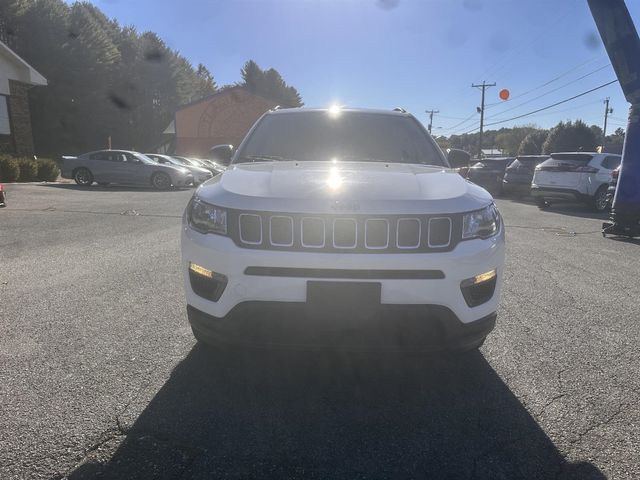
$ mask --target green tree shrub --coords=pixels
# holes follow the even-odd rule
[[[38,172],[38,165],[36,161],[32,159],[24,158],[18,158],[17,161],[19,165],[20,169],[20,174],[18,178],[18,182],[31,182],[37,180]]]
[[[9,156],[5,155],[0,155],[0,182],[17,182],[20,175],[20,168],[19,164],[17,160]]]
[[[549,134],[543,145],[542,153],[566,152],[577,151],[594,151],[596,147],[598,140],[595,133],[582,120],[577,120],[574,122],[561,122],[549,132]]]
[[[37,165],[37,181],[47,181],[51,182],[56,181],[59,175],[60,171],[55,161],[48,159],[39,159],[36,161]]]
[[[541,154],[543,145],[547,137],[549,132],[546,130],[540,130],[533,132],[529,133],[522,141],[519,146],[517,154],[520,155],[537,155]]]

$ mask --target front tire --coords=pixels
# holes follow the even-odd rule
[[[607,186],[603,184],[596,192],[594,196],[591,201],[591,205],[594,210],[598,213],[602,213],[607,211],[608,205],[607,190]]]
[[[171,180],[168,174],[161,172],[157,172],[153,174],[152,179],[151,179],[153,187],[159,190],[168,190],[171,186]]]
[[[87,168],[81,167],[76,170],[74,174],[74,179],[77,184],[81,186],[90,186],[93,182],[93,176],[91,172]]]

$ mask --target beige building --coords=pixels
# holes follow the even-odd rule
[[[47,80],[25,61],[20,57],[4,43],[0,40],[0,153],[7,153],[24,156],[30,156],[34,154],[34,148],[29,107],[28,90],[34,86],[42,86],[47,85]]]
[[[274,102],[249,92],[241,87],[232,87],[181,107],[177,110],[174,121],[164,132],[166,136],[172,136],[175,154],[187,156],[206,157],[211,147],[222,144],[231,144],[237,147],[248,131],[255,122],[262,114],[276,106]]]

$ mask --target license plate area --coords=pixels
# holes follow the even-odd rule
[[[338,282],[316,281],[307,281],[307,304],[311,307],[322,309],[349,309],[356,308],[369,309],[380,306],[381,302],[381,283],[377,282]]]

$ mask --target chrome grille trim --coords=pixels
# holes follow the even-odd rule
[[[326,241],[326,223],[324,219],[320,217],[303,217],[300,222],[300,244],[305,248],[324,248]],[[323,227],[322,234],[322,245],[306,244],[304,241],[305,236],[304,235],[304,225],[306,220],[317,220],[321,222]]]
[[[428,226],[427,243],[430,248],[444,248],[448,247],[451,243],[452,233],[452,222],[450,217],[433,217],[429,219]],[[448,236],[448,240],[446,244],[431,244],[431,222],[435,220],[447,220],[449,225],[449,229],[448,230],[449,234]]]
[[[389,246],[390,229],[390,225],[388,219],[382,218],[369,218],[365,220],[365,231],[364,235],[365,241],[365,248],[375,250],[383,249],[387,249]],[[381,221],[385,222],[386,226],[386,242],[384,246],[369,246],[368,241],[368,223],[372,221]]]
[[[340,249],[353,249],[357,247],[358,241],[358,224],[356,220],[352,218],[334,218],[332,226],[332,234],[333,248]],[[353,223],[354,227],[353,226],[354,234],[354,241],[353,245],[349,246],[342,246],[336,245],[336,222],[349,222]]]
[[[255,214],[240,214],[238,224],[239,222],[239,231],[240,239],[243,243],[251,245],[260,245],[263,243],[262,226],[262,216]],[[258,218],[259,223],[260,227],[259,229],[260,233],[260,240],[256,242],[257,241],[251,241],[244,239],[242,229],[242,217],[254,217]]]
[[[274,215],[269,218],[269,240],[270,244],[275,246],[282,247],[289,247],[293,246],[294,242],[294,223],[293,218],[289,216],[279,215]],[[287,243],[279,243],[274,241],[272,233],[273,223],[273,219],[284,219],[288,220],[290,225],[289,230],[291,238],[291,242]]]
[[[396,248],[405,250],[412,249],[416,249],[420,247],[422,239],[422,221],[418,218],[401,218],[397,220],[396,233]],[[410,221],[417,222],[418,226],[418,237],[416,245],[412,246],[401,246],[399,239],[400,228],[399,227],[401,222],[405,221]]]

